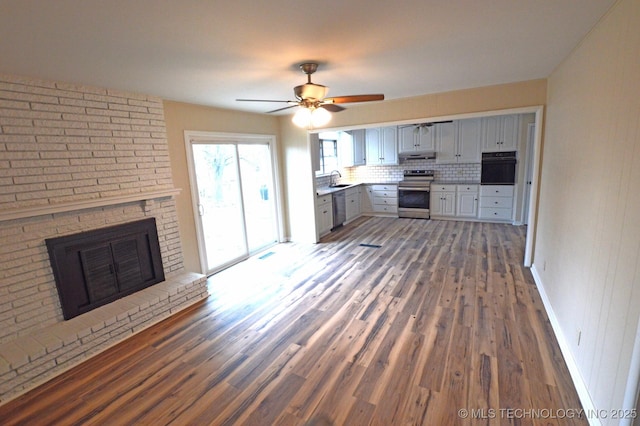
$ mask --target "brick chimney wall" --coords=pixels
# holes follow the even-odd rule
[[[60,206],[91,200],[109,199],[173,188],[162,100],[154,97],[99,88],[13,76],[0,75],[0,213],[27,211],[35,207]],[[31,215],[0,221],[0,345],[63,320],[56,288],[44,240],[50,238],[149,217],[156,217],[165,275],[184,270],[175,203],[171,195],[150,200],[133,201],[47,214]]]

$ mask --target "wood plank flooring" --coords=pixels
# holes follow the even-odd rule
[[[587,425],[584,419],[557,418],[560,409],[580,409],[578,398],[529,271],[522,266],[525,228],[498,224],[365,217],[325,237],[319,245],[282,244],[260,258],[253,258],[210,278],[212,297],[122,343],[0,408],[0,424],[43,424],[344,425]]]

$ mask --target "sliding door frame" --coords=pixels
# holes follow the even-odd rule
[[[199,216],[199,208],[198,203],[199,199],[192,145],[195,143],[210,144],[220,143],[237,144],[269,144],[272,176],[275,195],[275,209],[277,233],[277,242],[285,242],[284,233],[283,203],[279,175],[280,177],[279,167],[277,138],[273,135],[195,131],[185,130],[184,137],[190,186],[191,204],[195,227],[201,273],[208,274],[205,244],[202,226]]]

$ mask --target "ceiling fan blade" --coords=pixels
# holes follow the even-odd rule
[[[236,101],[249,102],[267,102],[284,103],[291,102],[293,101],[283,100],[275,100],[255,99],[236,99]]]
[[[296,104],[297,105],[292,105],[285,107],[269,111],[265,112],[268,113],[272,113],[281,111],[292,108],[299,106]]]
[[[329,103],[330,104],[324,104],[319,107],[326,109],[328,111],[336,113],[341,111],[345,110],[345,108],[338,105]]]
[[[369,94],[365,95],[361,95],[341,96],[327,98],[323,101],[336,104],[343,103],[367,102],[370,101],[379,101],[384,100],[384,94]]]

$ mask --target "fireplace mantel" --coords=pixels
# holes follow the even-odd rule
[[[136,193],[120,196],[108,197],[104,197],[66,203],[52,204],[22,208],[4,210],[0,211],[0,222],[10,220],[27,218],[44,215],[108,206],[140,201],[169,197],[178,195],[181,191],[180,187],[161,190]]]

